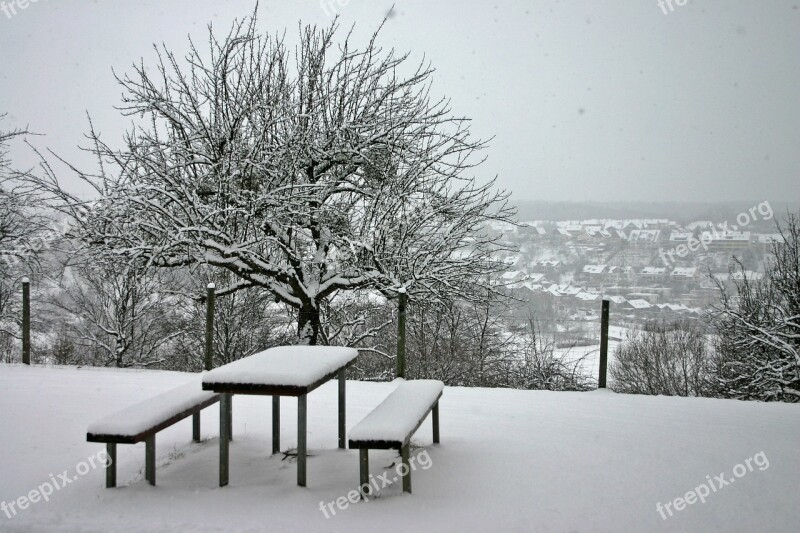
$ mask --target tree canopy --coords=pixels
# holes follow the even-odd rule
[[[354,47],[352,31],[342,34],[337,21],[326,27],[300,26],[298,46],[292,51],[280,35],[259,34],[256,15],[240,20],[222,37],[210,26],[205,54],[192,41],[189,55],[182,60],[164,46],[156,47],[158,60],[152,69],[141,62],[128,74],[117,78],[123,90],[122,113],[135,118],[121,149],[112,148],[92,129],[89,136],[101,166],[99,173],[78,173],[95,188],[97,199],[88,204],[66,191],[50,166],[27,178],[47,193],[55,208],[71,215],[76,221],[74,237],[87,246],[158,267],[180,267],[208,264],[234,273],[236,281],[221,294],[256,285],[297,310],[300,342],[318,343],[321,304],[338,291],[373,289],[390,296],[403,287],[414,298],[476,298],[484,296],[492,274],[503,267],[495,258],[499,243],[486,229],[491,220],[507,220],[512,213],[505,192],[495,190],[493,180],[480,184],[472,174],[487,143],[471,137],[468,119],[453,114],[447,100],[431,98],[431,68],[424,64],[410,66],[409,57],[378,47],[380,27],[362,48]]]

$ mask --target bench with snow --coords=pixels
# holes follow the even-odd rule
[[[439,416],[438,403],[445,385],[439,380],[415,380],[403,382],[379,405],[351,430],[349,437],[349,449],[359,449],[360,485],[363,494],[369,494],[369,449],[399,449],[404,466],[403,491],[411,493],[411,485],[409,457],[409,447],[410,439],[428,415],[432,411],[433,443],[439,444]]]
[[[89,426],[87,432],[87,441],[106,443],[108,458],[106,466],[106,488],[116,487],[116,444],[132,444],[145,441],[145,477],[151,485],[155,485],[155,437],[156,433],[192,415],[193,419],[193,440],[197,442],[200,438],[200,411],[205,408],[219,401],[219,394],[202,390],[200,381],[193,381],[189,383],[125,408],[113,414],[100,419]]]

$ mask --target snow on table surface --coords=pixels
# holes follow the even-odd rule
[[[203,384],[236,384],[274,386],[308,386],[313,384],[346,365],[358,356],[358,352],[355,348],[320,346],[283,346],[269,349],[209,371],[203,376]]]
[[[87,432],[96,435],[111,435],[134,436],[154,427],[160,423],[214,397],[217,393],[202,390],[201,380],[195,379],[188,383],[124,408],[89,425]]]
[[[351,430],[349,438],[356,441],[402,441],[416,427],[420,420],[432,406],[444,389],[443,382],[436,380],[415,380],[411,381],[402,381],[396,389],[364,419]]]

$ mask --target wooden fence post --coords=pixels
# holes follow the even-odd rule
[[[207,287],[206,305],[207,303],[206,316],[205,343],[204,366],[206,371],[213,369],[213,355],[214,351],[213,342],[213,326],[214,318],[215,296],[215,283],[209,283]]]
[[[607,380],[607,367],[608,345],[609,315],[609,310],[610,304],[609,300],[604,299],[602,302],[601,327],[600,348],[599,378],[598,383],[599,388],[606,388]]]
[[[22,350],[22,362],[27,365],[30,365],[30,357],[31,353],[30,340],[30,279],[24,276],[22,279]]]
[[[407,295],[404,287],[398,290],[399,297],[398,312],[398,323],[396,365],[396,377],[401,378],[405,378],[405,366],[406,344],[406,317]]]

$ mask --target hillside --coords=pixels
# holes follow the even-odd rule
[[[794,529],[800,518],[796,488],[799,466],[800,412],[797,405],[620,395],[607,391],[572,393],[487,389],[447,388],[441,401],[441,445],[432,446],[429,422],[416,433],[413,455],[430,460],[413,473],[413,495],[402,494],[397,483],[382,489],[374,501],[357,503],[326,518],[320,507],[357,487],[358,454],[336,449],[336,384],[328,383],[309,396],[309,488],[297,488],[292,458],[269,455],[270,401],[260,397],[234,397],[231,486],[218,488],[217,407],[203,412],[203,443],[192,444],[189,419],[158,434],[158,487],[143,482],[144,445],[119,445],[118,489],[103,489],[104,475],[100,467],[75,476],[81,462],[101,451],[103,446],[85,442],[86,425],[99,417],[191,379],[189,374],[158,371],[0,365],[0,502],[12,502],[65,471],[76,479],[50,496],[9,517],[0,513],[0,531],[466,531],[784,531]],[[348,430],[387,395],[394,384],[348,382]],[[734,481],[686,508],[662,519],[656,504],[670,502],[721,474]],[[282,420],[283,450],[295,446],[295,402],[284,400]],[[396,460],[394,452],[371,452],[372,474],[379,475]],[[742,473],[746,460],[752,468]]]

